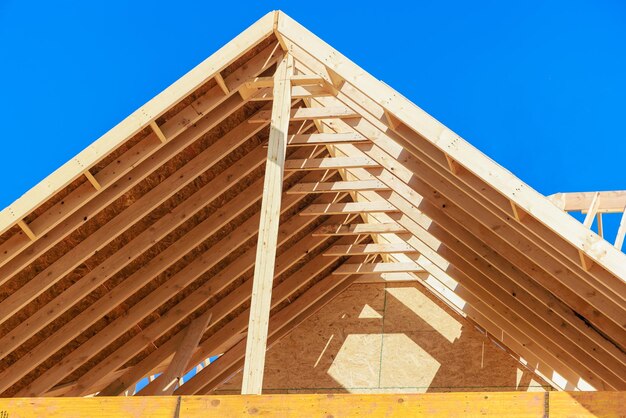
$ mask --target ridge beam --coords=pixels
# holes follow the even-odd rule
[[[362,180],[360,181],[348,181],[326,182],[305,183],[297,184],[290,188],[286,193],[290,194],[329,193],[339,192],[362,191],[383,191],[390,190],[388,186],[379,180]]]
[[[358,118],[361,116],[351,109],[344,106],[333,106],[331,107],[319,107],[311,108],[303,107],[291,110],[290,115],[290,120],[294,121],[305,120],[330,119],[349,119]],[[269,121],[272,115],[271,111],[259,111],[257,114],[248,119],[248,123],[261,123]]]
[[[402,225],[395,223],[364,223],[362,224],[340,225],[333,225],[323,226],[311,234],[314,236],[326,236],[349,235],[374,234],[391,233],[397,234],[402,233],[409,233]]]
[[[425,270],[416,263],[412,262],[385,262],[383,263],[357,263],[343,264],[333,271],[333,275],[360,274],[366,274],[397,273],[407,273],[411,272],[418,273],[425,273]]]
[[[362,255],[381,254],[404,253],[415,253],[416,251],[413,247],[406,243],[392,243],[390,244],[368,244],[346,245],[336,245],[332,247],[323,254],[325,256],[347,256]]]
[[[242,388],[242,394],[261,394],[267,345],[269,321],[279,225],[284,168],[285,164],[291,102],[291,84],[289,79],[293,73],[293,57],[287,53],[277,66],[273,91],[274,100],[272,106],[268,150],[257,244],[248,330]]]

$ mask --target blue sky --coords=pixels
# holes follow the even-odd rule
[[[426,2],[418,1],[374,3],[347,1],[328,4],[288,1],[211,2],[189,1],[34,1],[0,0],[0,78],[3,82],[0,109],[2,163],[0,167],[0,207],[4,207],[271,9],[283,10],[369,72],[389,84],[545,195],[559,191],[626,189],[626,136],[622,129],[626,113],[626,2],[616,0],[580,1],[471,2],[451,1]]]

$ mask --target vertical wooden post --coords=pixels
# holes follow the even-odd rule
[[[279,63],[274,77],[273,100],[268,149],[258,237],[250,312],[243,377],[242,394],[260,394],[262,387],[272,290],[281,202],[283,176],[291,103],[291,84],[290,79],[293,72],[293,58],[289,53]]]

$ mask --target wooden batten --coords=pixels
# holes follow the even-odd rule
[[[97,191],[101,190],[102,188],[102,186],[88,169],[84,173],[87,179]]]
[[[230,92],[225,82],[225,81],[220,72],[217,72],[214,77],[216,83],[224,93],[225,94],[229,96]]]
[[[167,142],[167,138],[166,137],[161,129],[154,120],[150,122],[150,127],[151,127],[153,131],[162,143],[166,143]]]
[[[37,237],[29,226],[28,226],[24,220],[20,220],[16,223],[24,233],[31,241],[36,241]]]
[[[364,224],[338,225],[330,225],[321,227],[312,234],[316,236],[352,235],[371,234],[378,234],[389,233],[400,234],[409,232],[404,227],[396,223],[368,223]]]
[[[299,108],[291,110],[290,120],[296,121],[301,120],[330,119],[337,118],[341,119],[358,118],[359,114],[348,108],[340,106],[335,107]],[[268,121],[271,116],[271,111],[261,111],[255,116],[249,119],[249,123],[260,123]]]

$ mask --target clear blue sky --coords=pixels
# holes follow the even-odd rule
[[[626,136],[623,127],[626,116],[626,3],[620,0],[507,2],[501,1],[374,2],[348,1],[325,3],[286,1],[65,1],[36,1],[0,0],[0,77],[2,84],[0,108],[2,163],[0,167],[0,207],[4,207],[271,9],[283,10],[369,72],[389,84],[544,194],[562,191],[626,189]]]

